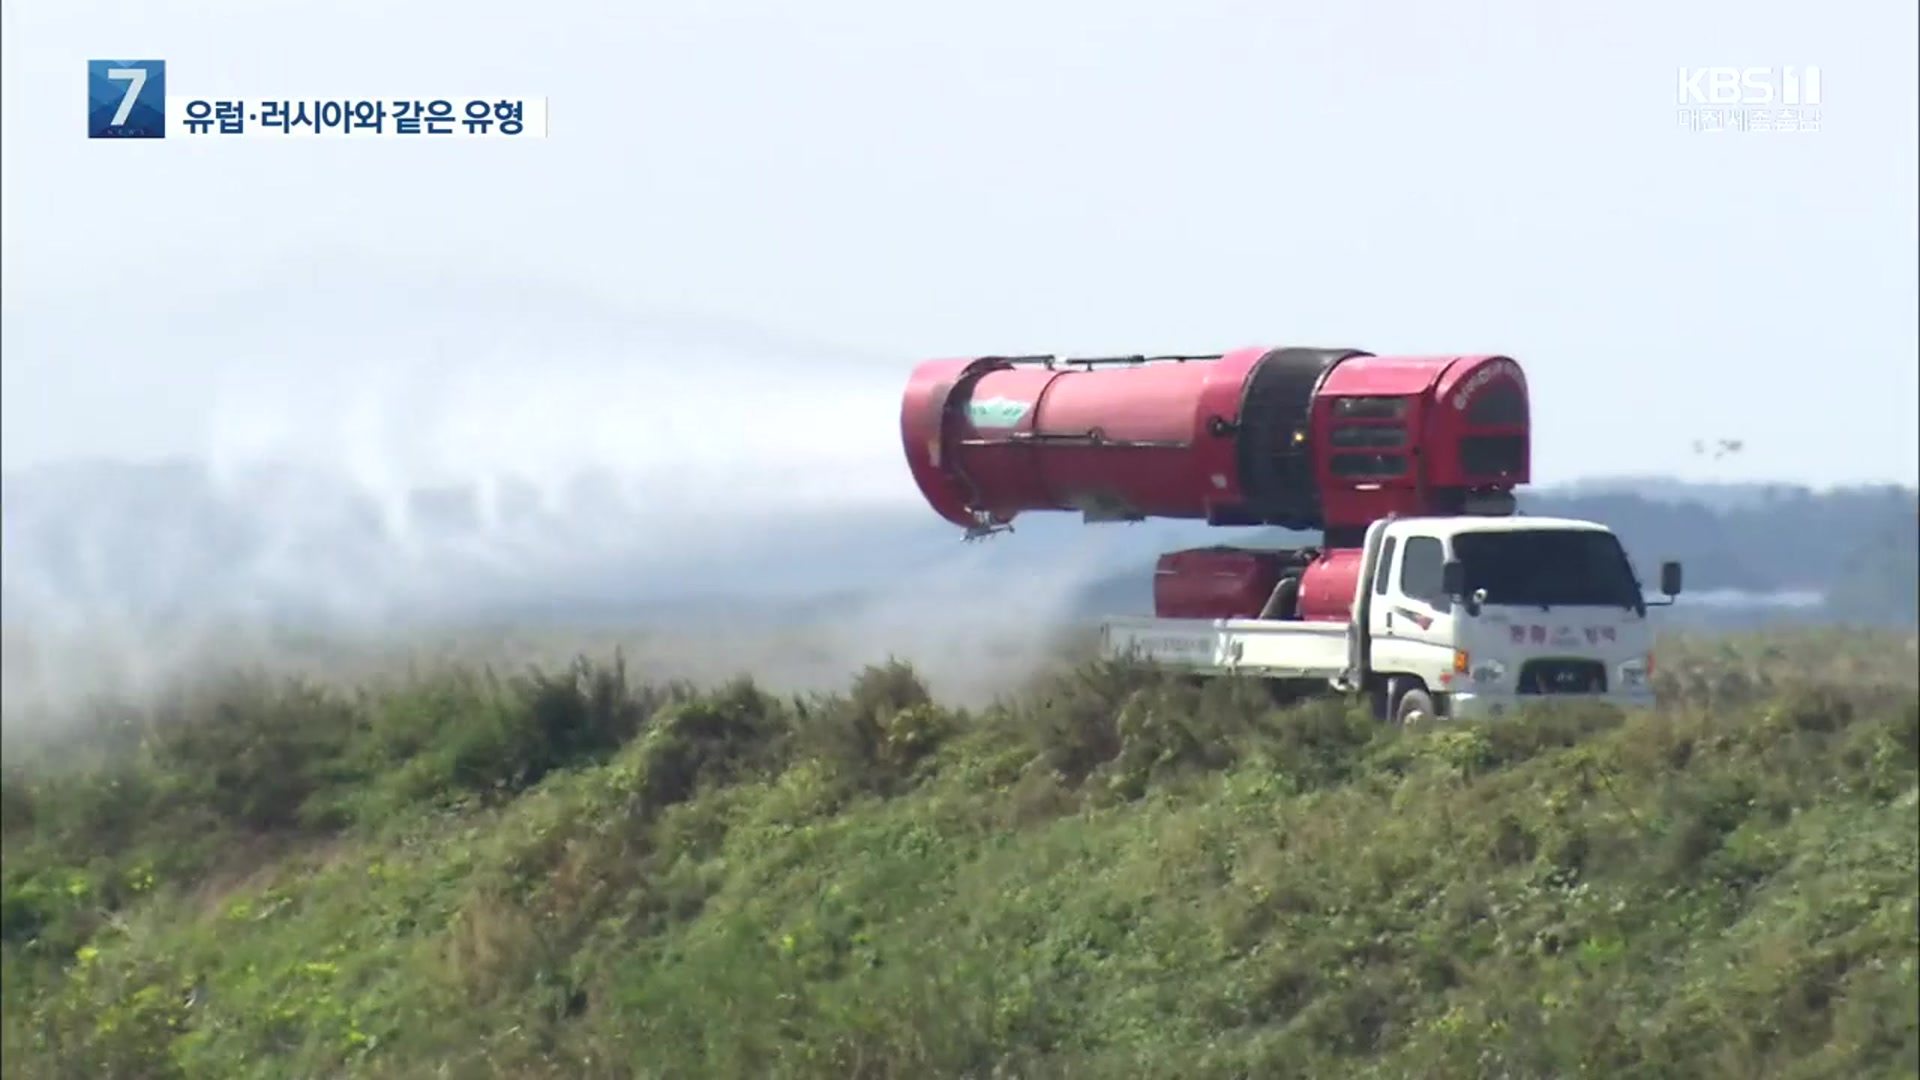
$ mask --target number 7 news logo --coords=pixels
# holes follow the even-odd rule
[[[88,138],[165,138],[165,60],[88,60]]]

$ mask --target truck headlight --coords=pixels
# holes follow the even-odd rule
[[[1636,657],[1620,664],[1617,670],[1619,687],[1623,690],[1644,689],[1648,684],[1651,673],[1650,657]]]

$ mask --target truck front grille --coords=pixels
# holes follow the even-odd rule
[[[1601,662],[1587,659],[1553,658],[1527,661],[1521,668],[1517,688],[1519,694],[1572,694],[1605,693],[1607,689],[1607,675],[1605,666]]]

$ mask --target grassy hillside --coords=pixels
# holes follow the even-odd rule
[[[611,661],[510,678],[453,669],[361,691],[240,679],[173,701],[160,717],[108,719],[81,742],[8,750],[4,782],[3,1049],[8,1077],[665,1077],[1912,1076],[1920,1066],[1920,819],[1914,641],[1909,635],[1672,642],[1660,654],[1668,709],[1628,719],[1595,709],[1398,733],[1331,704],[1275,713],[1251,688],[1222,683],[1197,691],[1134,669],[1091,664],[1049,674],[990,709],[943,709],[903,666],[870,669],[841,696],[781,700],[743,681],[711,690],[652,684]]]

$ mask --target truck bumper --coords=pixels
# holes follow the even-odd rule
[[[1530,709],[1603,705],[1628,710],[1652,709],[1657,704],[1651,689],[1645,690],[1596,694],[1524,695],[1472,692],[1459,692],[1448,695],[1448,719],[1472,720],[1503,716]]]

